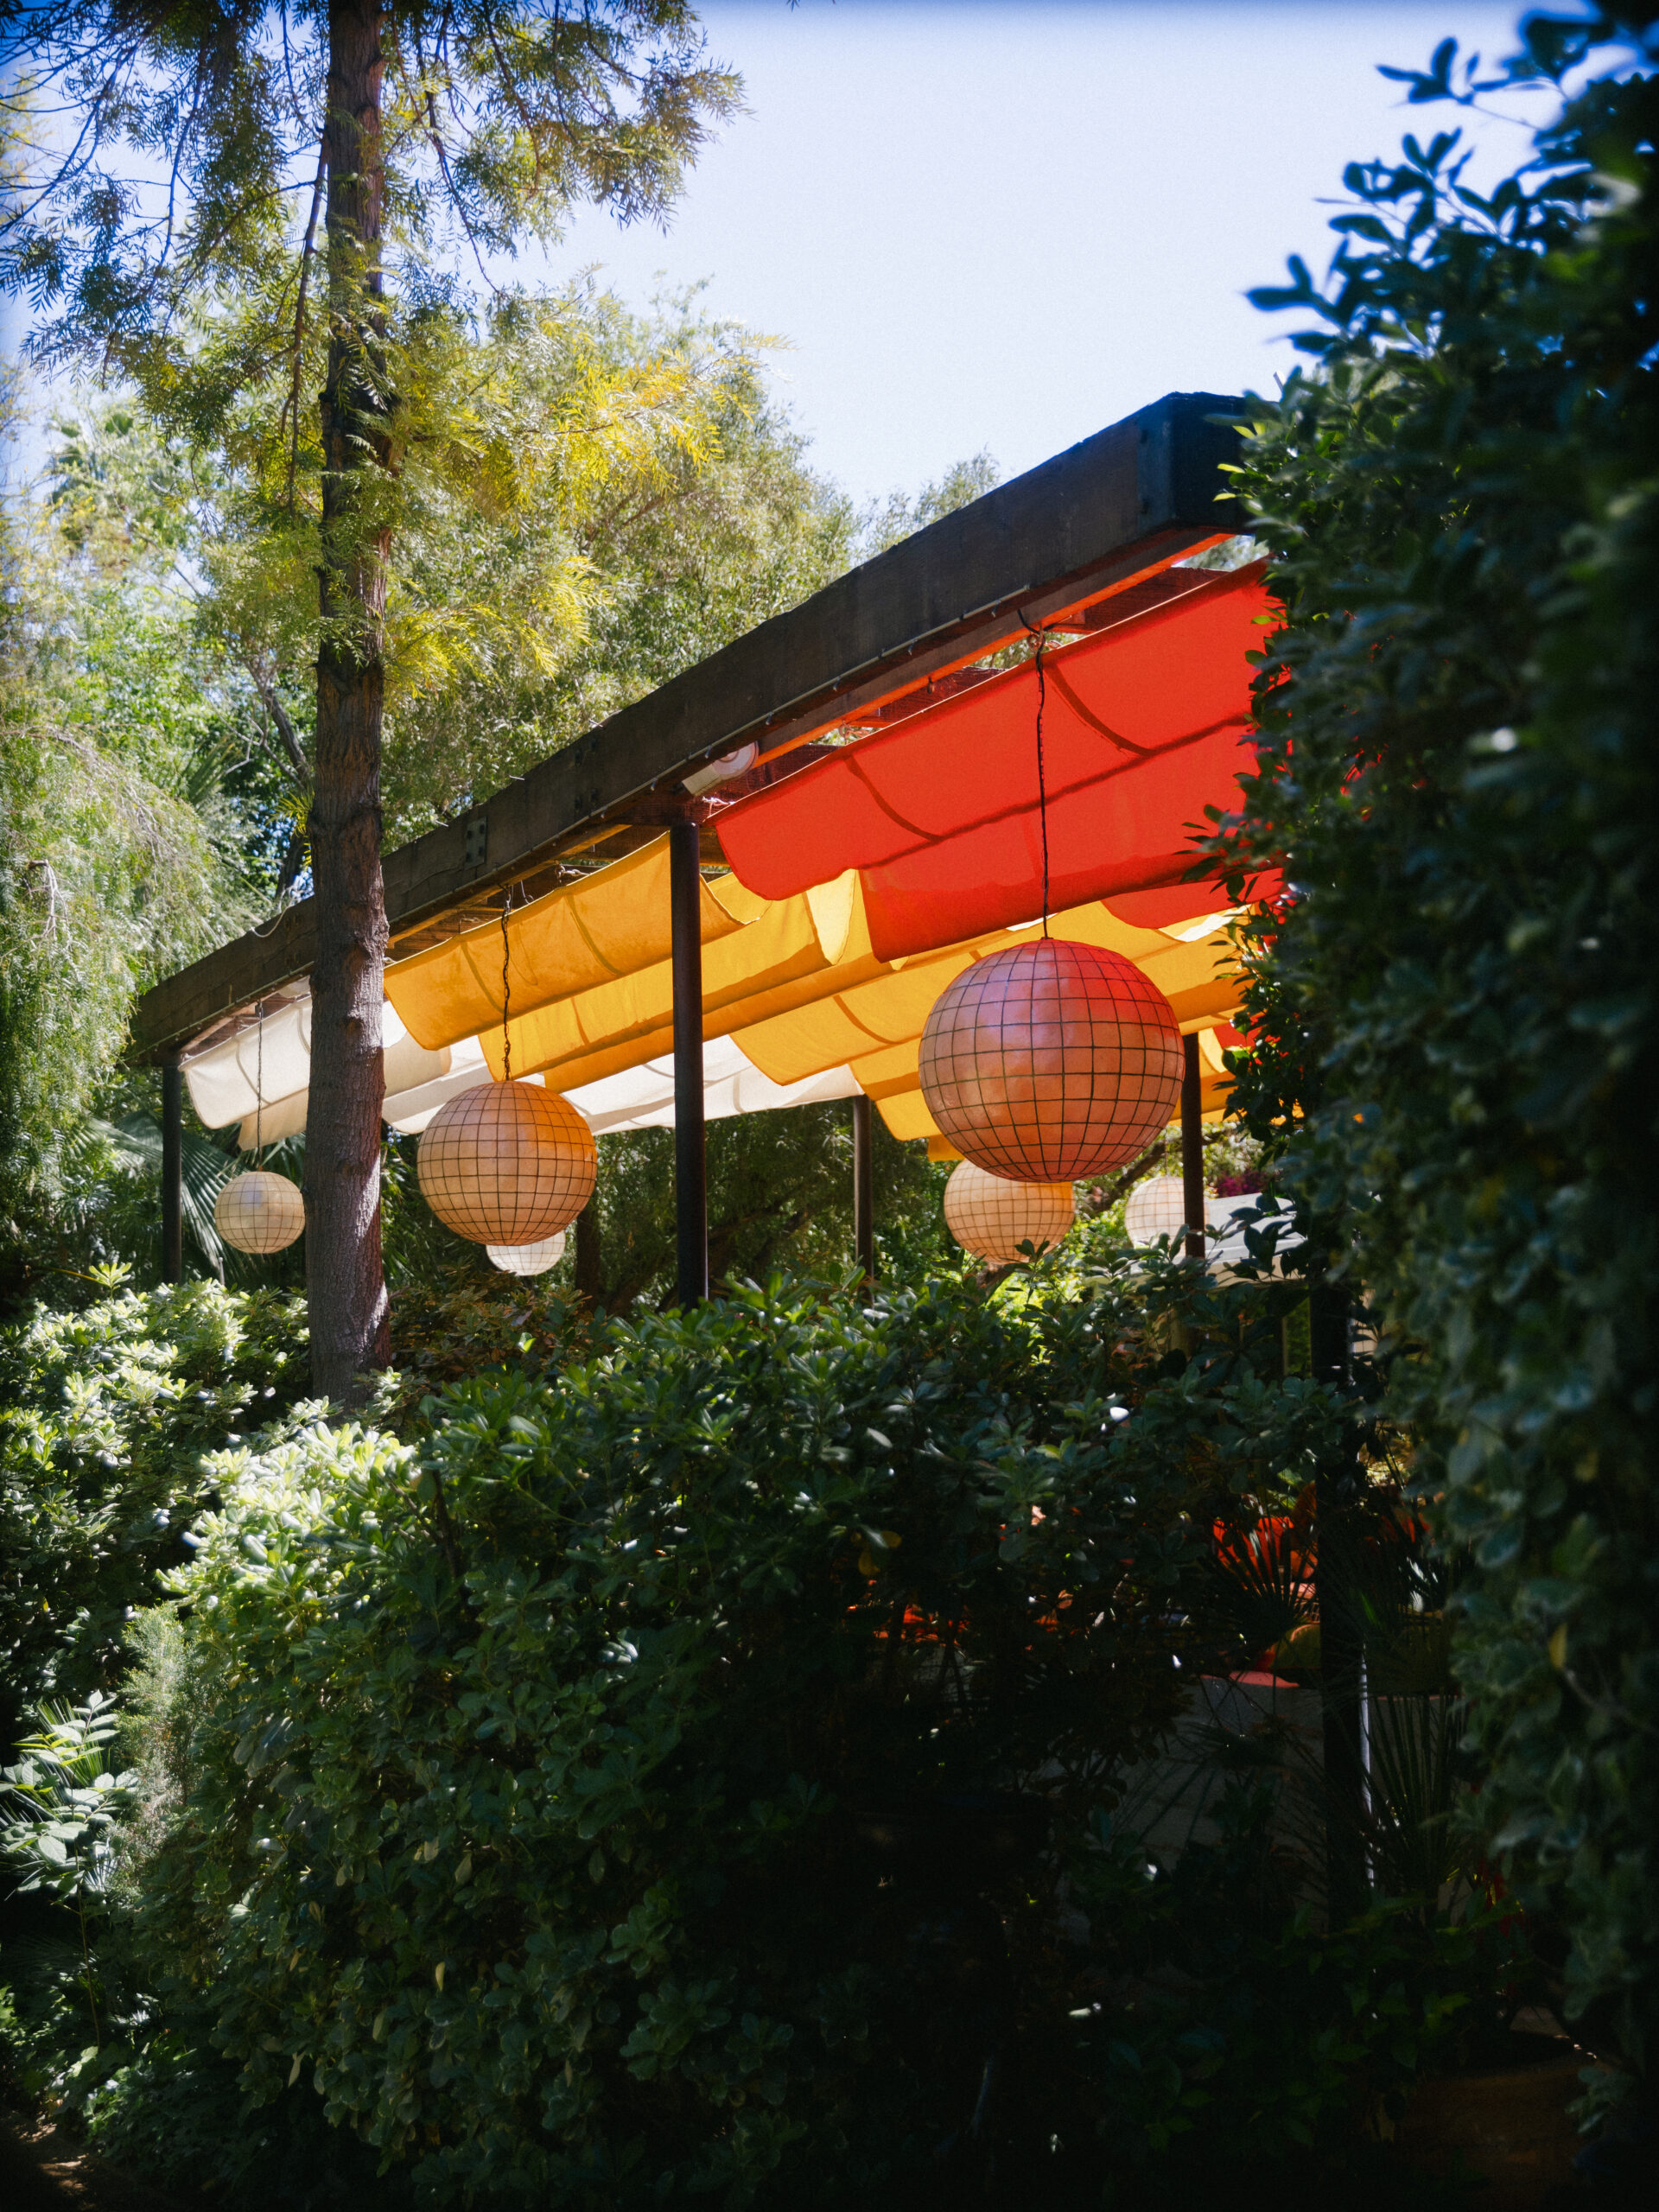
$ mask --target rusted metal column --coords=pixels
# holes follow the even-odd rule
[[[1198,1035],[1190,1033],[1184,1038],[1184,1068],[1181,1094],[1182,1166],[1184,1212],[1186,1227],[1185,1254],[1189,1260],[1202,1261],[1205,1254],[1205,1191],[1200,1064]]]
[[[684,1308],[707,1299],[709,1282],[698,824],[683,819],[669,824],[675,1084],[675,1173],[678,1303]]]
[[[873,1201],[871,1106],[868,1097],[861,1094],[852,1100],[852,1119],[855,1240],[856,1259],[861,1281],[868,1287],[874,1282],[874,1205]]]

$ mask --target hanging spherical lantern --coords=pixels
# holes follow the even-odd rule
[[[1069,1182],[1038,1183],[993,1176],[964,1158],[953,1171],[946,1184],[943,1204],[945,1223],[957,1240],[968,1251],[993,1264],[1008,1264],[1027,1256],[1019,1248],[1027,1243],[1035,1249],[1056,1246],[1074,1221],[1074,1192]]]
[[[257,1170],[234,1177],[221,1186],[214,1204],[214,1223],[223,1240],[236,1249],[251,1254],[265,1254],[286,1249],[298,1238],[306,1224],[301,1190],[285,1176]]]
[[[1132,1244],[1145,1247],[1159,1237],[1178,1237],[1185,1228],[1185,1207],[1183,1179],[1179,1177],[1166,1174],[1152,1177],[1136,1185],[1125,1204],[1124,1227]]]
[[[486,1246],[486,1255],[497,1268],[518,1276],[535,1276],[547,1272],[557,1264],[566,1248],[566,1236],[563,1230],[552,1236],[524,1245],[508,1246],[492,1243]]]
[[[1074,942],[1041,940],[994,953],[972,964],[945,989],[928,1015],[919,1046],[920,1089],[942,1132],[968,1159],[993,1174],[1033,1183],[1069,1181],[1123,1164],[1167,1124],[1180,1096],[1183,1043],[1169,1002],[1133,963],[1119,955]]]
[[[460,1236],[478,1243],[518,1248],[550,1237],[573,1221],[594,1189],[597,1151],[588,1126],[566,1100],[540,1086],[518,1081],[478,1084],[442,1105],[418,1141],[417,1173],[423,1194],[437,1217]]]

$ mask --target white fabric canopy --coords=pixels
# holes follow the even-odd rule
[[[184,1061],[183,1071],[195,1113],[206,1127],[217,1128],[238,1120],[254,1109],[262,1093],[268,1107],[308,1083],[311,1008],[308,994],[226,1041]]]
[[[788,1085],[777,1084],[760,1072],[731,1038],[709,1040],[704,1046],[704,1110],[707,1120],[858,1095],[859,1087],[848,1067],[839,1067]],[[575,1090],[565,1095],[595,1134],[674,1125],[674,1084],[672,1057],[662,1057]],[[448,1099],[489,1077],[476,1039],[467,1039],[451,1048],[453,1069],[443,1079],[385,1100],[385,1117],[398,1135],[419,1134]]]
[[[239,1117],[239,1148],[251,1151],[257,1135],[268,1145],[304,1131],[308,1099],[310,1003],[304,998],[265,1021],[263,1052],[264,1105],[256,1115],[256,1079],[260,1072],[258,1041],[252,1029],[186,1064],[185,1073],[197,1115],[210,1128]],[[429,1052],[409,1038],[393,1008],[384,1007],[387,1093],[383,1108],[384,1118],[397,1135],[419,1135],[448,1101],[491,1077],[476,1037]],[[709,1040],[704,1046],[705,1117],[710,1119],[857,1096],[860,1086],[845,1065],[785,1085],[765,1076],[729,1036]],[[666,1055],[579,1088],[567,1095],[595,1134],[674,1125],[673,1058]],[[542,1083],[538,1074],[522,1080]]]
[[[263,1021],[255,1023],[232,1039],[183,1062],[183,1071],[196,1116],[208,1128],[240,1122],[239,1142],[243,1150],[253,1147],[257,1118],[264,1142],[273,1142],[303,1129],[310,1065],[312,1007],[308,991]],[[388,1092],[398,1093],[444,1077],[453,1062],[450,1050],[428,1051],[410,1039],[396,1011],[387,1003],[382,1007],[382,1038]]]
[[[789,1084],[779,1084],[763,1074],[730,1036],[709,1040],[704,1046],[704,1112],[707,1120],[858,1096],[861,1089],[848,1065],[838,1066]],[[665,1056],[581,1087],[565,1095],[596,1134],[674,1125],[674,1081],[672,1056]]]

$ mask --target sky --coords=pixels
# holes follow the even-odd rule
[[[705,281],[708,308],[789,340],[774,372],[821,467],[861,499],[916,487],[982,448],[1016,474],[1171,390],[1268,391],[1296,358],[1244,292],[1281,277],[1289,251],[1323,269],[1346,162],[1396,151],[1402,130],[1439,128],[1446,110],[1408,107],[1376,65],[1421,66],[1444,35],[1491,56],[1510,51],[1518,9],[1463,0],[712,0],[701,10],[714,53],[743,73],[748,111],[702,156],[668,233],[585,211],[548,267],[561,276],[590,264],[626,299],[642,305],[657,288]],[[1497,121],[1476,124],[1488,173],[1503,175],[1525,149],[1524,130]]]
[[[1446,110],[1408,107],[1376,65],[1421,66],[1444,35],[1491,56],[1510,50],[1518,9],[1478,0],[707,0],[700,10],[713,54],[744,76],[747,109],[702,155],[667,231],[582,211],[553,254],[524,258],[513,273],[524,283],[561,282],[589,267],[632,304],[700,283],[705,308],[785,341],[773,357],[777,391],[811,442],[811,461],[861,500],[916,489],[982,449],[1013,475],[1171,390],[1268,391],[1294,359],[1276,324],[1245,301],[1249,286],[1279,280],[1292,251],[1323,269],[1346,162],[1395,152],[1402,130],[1443,128]],[[1527,136],[1515,121],[1475,119],[1480,163],[1494,179],[1521,157]]]

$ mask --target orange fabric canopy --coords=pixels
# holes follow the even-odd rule
[[[1252,765],[1249,652],[1261,647],[1272,607],[1255,567],[1224,575],[1173,604],[1094,638],[1044,652],[1043,745],[1050,910],[1103,898],[1123,920],[1169,928],[1228,904],[1215,881],[1184,881],[1193,864],[1192,827],[1205,828],[1204,808],[1236,804],[1236,776]],[[718,838],[740,881],[761,897],[783,899],[851,868],[861,869],[873,951],[883,960],[905,957],[1031,918],[1043,906],[1043,836],[1037,765],[1038,669],[1030,660],[730,807],[717,818]]]

